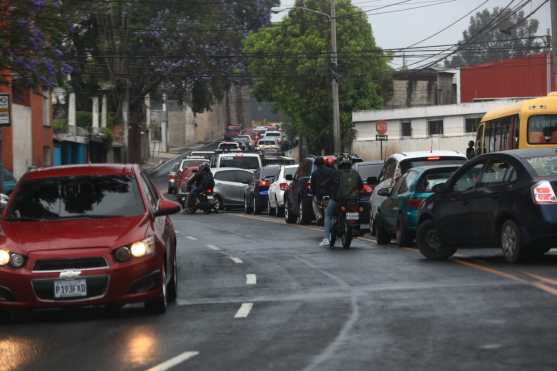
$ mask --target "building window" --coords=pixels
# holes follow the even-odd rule
[[[411,122],[401,122],[401,136],[404,137],[411,137],[412,135],[412,127]]]
[[[48,127],[52,126],[51,125],[50,120],[50,92],[48,91],[43,91],[42,98],[43,96],[42,105],[42,118],[43,126]]]
[[[468,133],[473,133],[477,132],[481,119],[482,118],[466,118],[465,121],[465,132]]]
[[[428,134],[429,136],[436,135],[443,135],[444,131],[443,128],[443,120],[430,120],[432,121],[428,121]]]

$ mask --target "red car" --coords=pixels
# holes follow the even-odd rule
[[[90,165],[49,168],[30,171],[19,180],[0,221],[0,310],[13,311],[20,309],[99,305],[106,305],[117,308],[127,303],[144,302],[147,309],[155,313],[164,313],[169,302],[175,299],[177,287],[176,237],[169,215],[180,211],[179,205],[162,197],[136,165]]]

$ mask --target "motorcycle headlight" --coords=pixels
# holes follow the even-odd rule
[[[147,239],[133,243],[130,248],[131,254],[133,257],[138,258],[153,255],[155,251],[155,241],[154,237],[149,237]]]
[[[9,252],[5,250],[0,250],[0,267],[8,265],[10,262],[11,257]]]

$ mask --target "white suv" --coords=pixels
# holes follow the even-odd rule
[[[261,158],[259,154],[249,153],[222,153],[224,154],[219,154],[212,158],[211,165],[212,168],[217,168],[230,167],[243,169],[250,170],[259,170],[262,166],[262,162]]]
[[[377,186],[375,187],[370,200],[370,223],[372,234],[375,234],[375,218],[377,211],[386,197],[377,194],[381,189],[393,187],[397,179],[404,174],[411,168],[430,165],[463,164],[467,159],[464,154],[454,151],[433,151],[431,152],[423,151],[417,152],[409,152],[393,154],[386,160],[382,171],[379,177]]]

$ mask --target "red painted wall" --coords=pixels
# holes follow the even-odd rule
[[[546,54],[537,54],[531,56],[505,60],[485,64],[466,66],[461,67],[461,98],[462,102],[473,102],[475,99],[490,98],[527,97],[544,96],[547,94],[546,81]]]
[[[32,95],[31,99],[32,119],[32,136],[33,140],[32,147],[32,157],[33,165],[41,167],[41,166],[52,165],[53,143],[53,132],[52,128],[43,126],[42,114],[43,106],[43,96]],[[43,149],[46,145],[50,148],[50,161],[46,164],[43,157]],[[52,123],[52,105],[50,100],[49,103],[50,123]]]

